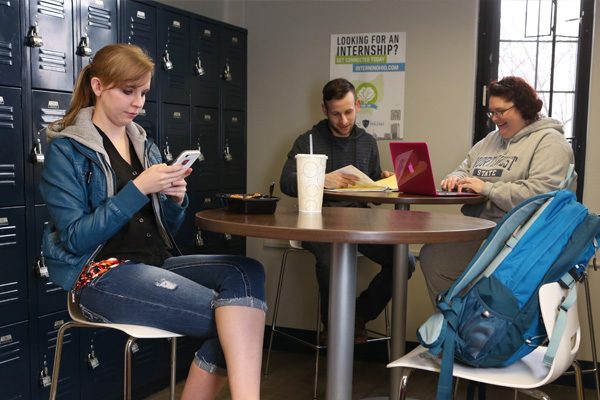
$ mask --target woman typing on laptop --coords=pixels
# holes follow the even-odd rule
[[[574,159],[573,151],[563,135],[563,125],[560,121],[541,115],[542,103],[534,89],[523,78],[508,76],[499,81],[494,81],[488,86],[489,100],[488,115],[498,128],[472,147],[466,158],[458,168],[441,181],[441,188],[447,190],[467,190],[481,194],[489,198],[485,203],[464,205],[461,210],[467,216],[479,217],[497,222],[516,205],[527,199],[536,195],[557,190]],[[438,294],[448,289],[464,270],[479,248],[480,242],[436,244],[425,245],[420,252],[421,267],[426,279],[431,300],[435,305]],[[575,182],[570,189],[575,190]]]

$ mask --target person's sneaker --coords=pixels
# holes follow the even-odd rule
[[[363,343],[367,342],[368,338],[368,333],[365,327],[366,323],[361,319],[356,317],[355,324],[354,339],[354,343]]]

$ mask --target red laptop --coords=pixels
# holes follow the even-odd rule
[[[440,190],[436,190],[436,186],[432,169],[427,143],[423,142],[390,142],[391,155],[399,192],[436,196],[478,196],[478,193],[466,192],[456,192]]]

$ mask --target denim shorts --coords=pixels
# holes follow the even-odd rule
[[[169,258],[159,267],[128,261],[95,278],[81,290],[79,297],[80,306],[87,319],[98,322],[138,324],[157,328],[201,339],[205,339],[196,354],[195,362],[201,368],[211,373],[226,375],[226,364],[217,334],[214,309],[218,307],[230,305],[243,306],[267,310],[264,284],[265,276],[263,267],[258,261],[244,256],[222,255],[190,255]]]

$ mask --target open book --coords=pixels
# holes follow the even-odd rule
[[[336,192],[369,191],[386,191],[389,187],[386,183],[388,178],[380,180],[376,182],[374,181],[353,165],[349,165],[332,172],[342,172],[342,173],[354,175],[360,178],[358,182],[353,186],[349,186],[346,188],[338,188],[340,189],[332,188],[326,188],[325,191]],[[394,184],[396,182],[394,176]]]

